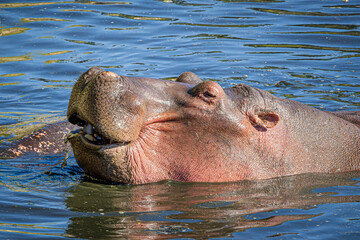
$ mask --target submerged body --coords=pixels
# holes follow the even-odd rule
[[[9,145],[0,145],[0,158],[12,158],[20,156],[26,153],[34,153],[43,155],[63,153],[65,151],[71,151],[69,144],[65,144],[65,140],[70,131],[74,131],[80,127],[71,124],[67,121],[54,122],[56,123],[49,124],[42,128],[25,137],[10,143]]]
[[[81,127],[77,130],[72,132],[68,137],[79,165],[90,176],[107,181],[137,184],[166,180],[214,182],[222,182],[252,179],[263,179],[310,172],[332,172],[360,170],[360,143],[359,112],[348,112],[330,113],[321,111],[297,102],[276,97],[267,92],[242,84],[226,89],[221,88],[218,83],[210,81],[203,82],[194,73],[183,73],[175,82],[155,79],[119,76],[99,68],[91,68],[79,78],[72,91],[67,114],[69,122]]]

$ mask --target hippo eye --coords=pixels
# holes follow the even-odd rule
[[[209,91],[205,91],[203,94],[204,97],[208,98],[212,98],[216,97],[216,94]]]
[[[189,90],[189,92],[192,96],[200,98],[210,106],[214,106],[215,105],[221,100],[224,95],[224,91],[219,84],[213,81],[206,81],[197,85]]]

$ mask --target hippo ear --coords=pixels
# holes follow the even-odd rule
[[[177,79],[176,82],[181,82],[195,85],[201,83],[202,81],[197,75],[191,72],[186,72],[182,73]]]
[[[249,115],[249,119],[251,123],[256,130],[264,132],[271,128],[275,127],[278,123],[280,119],[279,115],[273,112],[269,112],[264,110],[256,114],[251,114]]]
[[[198,97],[206,103],[210,105],[215,105],[221,100],[225,93],[221,86],[217,83],[213,81],[206,81],[197,85],[191,89],[190,89],[189,93],[194,97]]]

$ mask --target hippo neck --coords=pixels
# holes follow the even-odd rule
[[[312,171],[331,172],[355,170],[358,166],[354,163],[359,161],[360,151],[360,129],[356,126],[347,121],[337,117],[330,113],[319,110],[301,103],[290,100],[278,98],[267,93],[264,98],[264,104],[272,110],[277,111],[282,119],[283,125],[286,129],[287,135],[286,143],[292,151],[288,151],[285,155],[291,158],[298,157],[300,162],[299,171],[312,172]],[[318,165],[321,161],[321,166]]]
[[[278,169],[283,169],[290,174],[288,175],[309,172],[327,172],[348,171],[357,169],[360,155],[360,128],[353,124],[330,113],[319,110],[301,103],[286,99],[279,98],[263,90],[241,85],[228,93],[235,101],[237,101],[241,112],[247,113],[257,111],[260,109],[278,114],[280,121],[276,126],[263,132],[258,132],[254,131],[258,139],[255,148],[263,158],[274,164],[267,167],[271,172],[271,168]],[[290,169],[286,169],[290,162],[296,162]]]

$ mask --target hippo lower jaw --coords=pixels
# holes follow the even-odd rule
[[[85,129],[79,129],[68,134],[67,139],[71,144],[78,165],[85,171],[86,175],[96,179],[111,182],[116,182],[128,184],[133,183],[132,176],[133,174],[129,168],[129,162],[127,157],[128,148],[130,143],[128,142],[120,143],[98,144],[102,142],[110,142],[110,140],[92,141],[94,136],[89,137],[85,127]]]
[[[74,119],[75,114],[71,119],[73,124],[83,127],[69,133],[66,140],[71,143],[76,160],[78,164],[85,172],[89,176],[99,180],[103,180],[111,182],[132,183],[132,174],[128,167],[129,163],[127,156],[128,148],[131,142],[125,142],[117,141],[105,137],[98,129],[101,129],[101,126],[94,126],[87,121],[77,115]]]

